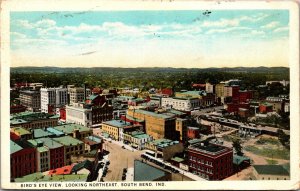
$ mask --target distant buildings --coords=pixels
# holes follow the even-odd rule
[[[91,95],[91,91],[92,90],[78,87],[72,87],[74,88],[70,88],[69,87],[68,92],[70,96],[70,104],[82,102],[88,97]]]
[[[221,180],[231,175],[233,171],[233,149],[225,147],[220,145],[216,145],[211,143],[197,143],[189,146],[187,151],[189,160],[189,170],[193,173],[202,177],[209,180]]]
[[[283,86],[287,86],[291,83],[289,81],[283,80],[281,81],[266,81],[266,85],[274,84],[275,83],[279,83],[283,85]]]
[[[41,99],[41,111],[47,113],[55,113],[57,108],[61,107],[67,104],[68,102],[67,89],[65,88],[42,88],[40,89]]]
[[[41,107],[41,98],[40,91],[25,90],[21,90],[23,91],[20,91],[20,95],[19,96],[20,100],[20,104],[26,106],[28,111],[34,111],[32,112],[40,111]]]
[[[195,109],[200,107],[200,99],[196,98],[186,98],[172,97],[174,98],[169,97],[163,98],[165,97],[161,98],[161,106],[164,107],[170,107],[178,110],[185,111],[191,111]]]

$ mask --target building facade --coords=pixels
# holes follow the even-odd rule
[[[164,107],[170,107],[174,109],[185,111],[191,111],[195,109],[200,107],[200,99],[196,98],[184,98],[172,97],[174,98],[168,97],[164,98],[164,96],[161,100],[161,106]]]
[[[47,113],[55,113],[55,109],[63,106],[67,104],[68,104],[68,100],[67,89],[65,88],[42,88],[40,89],[41,99],[41,111]]]
[[[189,146],[187,151],[188,155],[189,163],[189,168],[190,172],[209,180],[221,180],[233,174],[233,149],[229,148],[219,145],[208,143],[197,143]]]
[[[82,102],[88,97],[91,95],[91,90],[89,89],[87,89],[79,87],[73,87],[68,89],[68,92],[70,96],[70,104]],[[86,92],[84,92],[85,90]]]
[[[145,129],[146,133],[155,139],[160,139],[165,138],[173,140],[176,140],[177,136],[176,128],[175,117],[153,112],[140,109],[134,110],[136,109],[129,109],[128,111],[127,109],[127,114],[131,117],[136,118],[140,120],[145,120]]]
[[[20,104],[27,107],[27,110],[31,111],[36,112],[41,110],[41,98],[40,91],[36,91],[25,90],[21,91],[19,96],[20,100]]]
[[[11,179],[24,176],[30,174],[37,172],[36,155],[36,149],[30,145],[23,141],[10,141],[10,169]]]

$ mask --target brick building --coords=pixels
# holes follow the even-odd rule
[[[233,174],[233,149],[219,145],[208,143],[197,143],[189,146],[187,151],[188,155],[189,163],[189,168],[190,172],[191,172],[209,180],[221,180]]]
[[[136,118],[141,120],[145,120],[145,129],[147,134],[151,136],[155,139],[160,139],[165,138],[173,140],[177,140],[178,136],[178,134],[176,131],[176,126],[175,122],[176,118],[174,116],[170,116],[149,111],[138,109],[139,110],[132,109],[134,110],[130,109],[127,111],[127,115],[132,116],[130,117]]]
[[[50,157],[49,169],[53,169],[65,166],[65,153],[64,146],[51,138],[41,138],[37,139],[33,139],[28,141],[35,147],[44,147],[44,146],[49,149]]]
[[[12,179],[37,172],[36,153],[36,149],[29,144],[25,141],[10,141],[10,167],[11,179]]]

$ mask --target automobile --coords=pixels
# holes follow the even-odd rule
[[[127,172],[127,168],[123,168],[123,174],[125,172],[126,173]]]
[[[125,146],[124,145],[120,148],[125,149]]]

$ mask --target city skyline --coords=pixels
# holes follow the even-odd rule
[[[70,67],[172,67],[177,68],[181,67],[192,68],[260,66],[273,67],[280,66],[289,67],[288,59],[289,53],[289,12],[285,10],[236,10],[232,11],[216,10],[210,11],[201,10],[197,11],[119,11],[75,12],[11,12],[11,66],[47,66]]]

